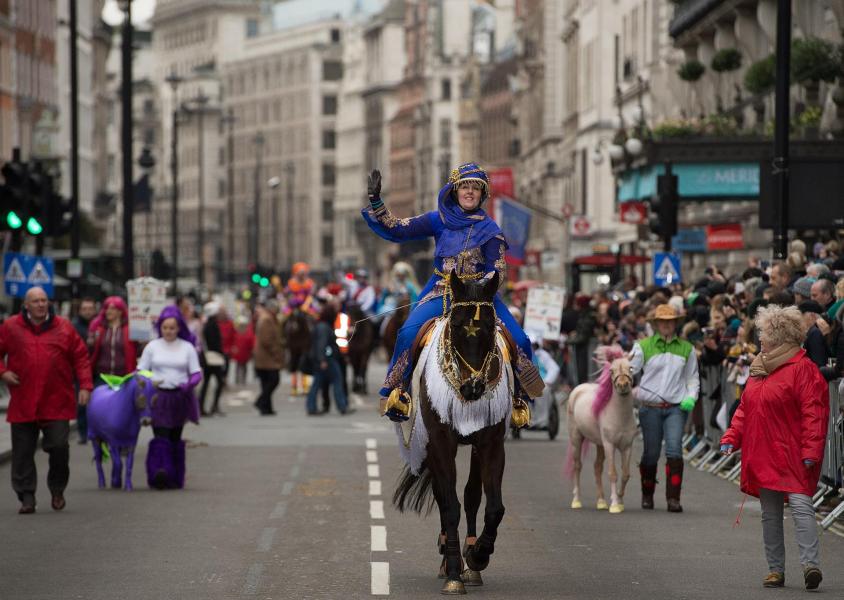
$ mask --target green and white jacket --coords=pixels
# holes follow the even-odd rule
[[[689,397],[697,400],[700,386],[697,359],[692,344],[675,336],[669,342],[657,334],[634,343],[631,355],[631,365],[634,375],[642,370],[642,376],[637,393],[638,401],[645,402],[679,404],[683,399]]]

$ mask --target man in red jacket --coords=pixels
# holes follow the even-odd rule
[[[69,421],[77,416],[74,380],[79,384],[79,403],[84,406],[89,401],[92,388],[91,367],[86,346],[70,322],[52,313],[47,296],[43,289],[36,287],[27,291],[22,312],[6,320],[0,328],[0,377],[9,387],[11,396],[6,419],[11,425],[12,451],[12,486],[21,502],[20,514],[34,513],[37,476],[34,457],[40,432],[44,433],[42,447],[49,455],[48,487],[52,495],[52,509],[61,511],[65,505],[64,493],[69,477]]]

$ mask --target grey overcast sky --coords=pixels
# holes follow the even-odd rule
[[[155,0],[133,0],[132,5],[133,23],[138,24],[145,23],[152,15],[155,5]],[[123,19],[123,14],[118,5],[117,0],[107,0],[103,12],[103,19],[110,24],[115,25],[122,23]]]

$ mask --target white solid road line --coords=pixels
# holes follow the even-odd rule
[[[371,562],[371,591],[372,595],[390,595],[389,576],[389,563],[385,562]]]
[[[370,515],[372,519],[385,519],[383,501],[379,500],[370,500]]]
[[[366,453],[366,459],[367,463],[377,463],[378,461],[378,455],[376,451],[374,450],[367,450]]]
[[[263,552],[269,551],[272,546],[273,542],[276,532],[276,528],[266,527],[262,532],[258,542],[258,551]],[[386,537],[386,531],[385,533],[385,539]]]
[[[376,552],[383,552],[387,551],[386,538],[386,527],[382,525],[371,525],[371,551]]]
[[[381,482],[378,480],[369,480],[369,496],[381,496]]]
[[[375,464],[368,464],[367,469],[368,477],[373,478],[380,478],[380,472],[379,465]]]

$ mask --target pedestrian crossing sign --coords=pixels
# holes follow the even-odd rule
[[[679,256],[671,253],[662,252],[654,254],[653,263],[653,275],[654,283],[659,286],[666,286],[682,282],[680,261]]]
[[[24,297],[27,291],[33,287],[42,287],[49,298],[53,297],[54,291],[54,264],[51,258],[40,256],[36,256],[18,253],[6,252],[3,259],[4,289],[6,295],[13,297]]]

